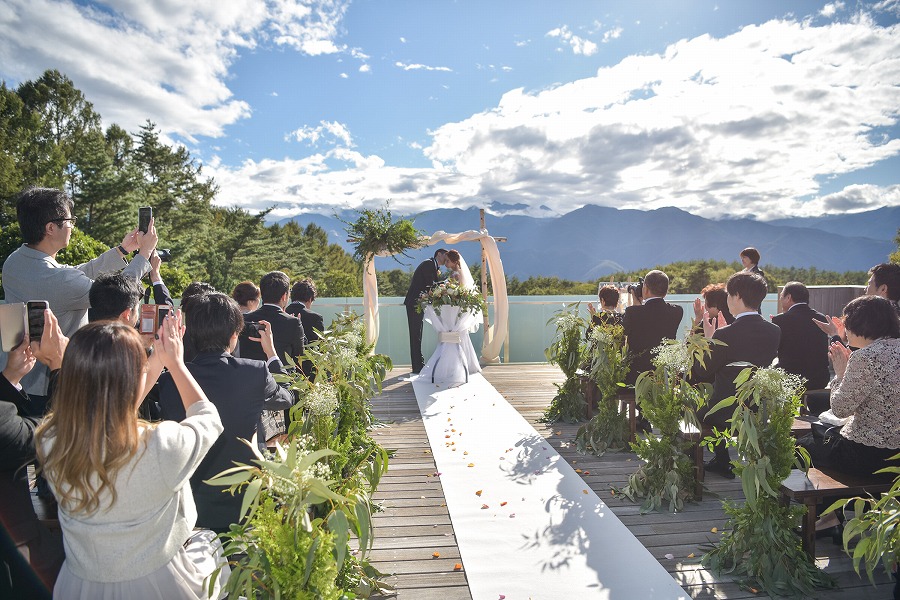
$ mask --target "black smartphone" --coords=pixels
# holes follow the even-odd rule
[[[143,233],[147,233],[149,229],[150,224],[153,214],[152,207],[139,207],[139,222],[138,227],[139,231]]]
[[[171,306],[167,304],[158,305],[158,323],[161,325],[166,317],[169,313],[171,309]]]
[[[27,319],[29,336],[31,340],[39,340],[43,334],[45,322],[45,310],[50,307],[48,301],[42,300],[37,301],[27,301]]]
[[[258,338],[260,334],[260,326],[258,322],[246,322],[243,329],[241,336],[249,338],[250,337]]]

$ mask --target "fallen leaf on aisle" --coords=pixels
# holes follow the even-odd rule
[[[466,466],[470,467],[474,467],[475,466],[474,463],[470,463]]]
[[[462,564],[460,563],[456,563],[454,566],[454,571],[461,571],[462,569]]]
[[[475,493],[476,495],[480,497],[482,494],[483,490],[477,490]]]
[[[509,503],[505,501],[504,501],[500,503],[501,508],[502,507],[507,505]]]
[[[485,510],[483,509],[489,509],[489,505],[485,504],[483,504],[481,508],[481,509]]]
[[[713,533],[717,533],[718,531],[717,527],[712,527],[710,531]]]
[[[440,557],[440,553],[438,552],[434,552],[432,555],[433,558],[438,558]]]
[[[690,553],[687,557],[688,558],[694,558],[695,556],[695,554],[694,553]]]
[[[666,553],[668,554],[665,554],[665,558],[670,560],[674,559],[674,555],[670,553]]]

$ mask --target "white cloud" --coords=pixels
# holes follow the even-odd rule
[[[368,64],[364,64],[359,67],[359,72],[368,73],[366,72],[371,72],[371,66]]]
[[[342,72],[339,76],[340,78],[345,79],[349,78],[349,76],[346,72]]]
[[[259,209],[278,201],[277,217],[308,211],[310,207],[370,206],[391,199],[398,212],[416,212],[425,207],[470,207],[494,201],[529,205],[534,215],[542,205],[560,214],[588,203],[641,210],[671,205],[712,218],[726,214],[769,218],[791,214],[817,214],[865,210],[884,205],[900,205],[900,185],[848,185],[823,193],[823,183],[867,168],[900,155],[900,142],[895,133],[900,121],[900,72],[896,67],[900,37],[900,25],[880,27],[864,16],[848,22],[814,26],[809,22],[774,21],[746,28],[721,39],[706,35],[672,44],[662,54],[633,56],[599,70],[595,76],[531,93],[518,89],[506,92],[496,106],[430,132],[431,142],[422,150],[432,167],[399,168],[345,146],[300,160],[246,162],[238,167],[219,166],[209,170],[221,187],[220,202]],[[300,130],[295,138],[318,142],[328,129],[325,124]]]
[[[399,40],[401,43],[405,44],[407,41],[408,40],[404,37],[400,37]]]
[[[339,143],[346,147],[350,147],[354,146],[351,135],[348,128],[344,124],[334,121],[320,121],[319,125],[314,127],[306,125],[289,133],[285,139],[301,142],[307,142],[313,146],[318,145],[319,141],[329,141],[333,144]]]
[[[548,37],[558,38],[570,46],[574,54],[589,56],[596,54],[599,48],[596,43],[578,36],[573,33],[565,25],[550,31],[545,35]]]
[[[527,39],[525,40],[518,40],[515,42],[515,46],[518,47],[522,47],[526,46],[531,43],[531,39]]]
[[[158,124],[164,134],[176,134],[192,141],[196,135],[222,136],[224,127],[250,115],[250,105],[234,97],[227,83],[230,67],[239,52],[266,44],[282,45],[310,55],[345,51],[334,43],[347,6],[343,1],[322,0],[300,4],[291,0],[194,0],[190,2],[172,2],[168,0],[112,0],[100,8],[69,0],[4,0],[0,25],[0,65],[8,83],[35,78],[49,65],[66,74],[97,108],[107,124],[114,122],[134,131],[148,118]]]
[[[438,67],[415,63],[406,63],[399,61],[395,62],[395,66],[404,70],[404,71],[417,70],[435,71],[452,72],[452,69],[448,67],[438,66]]]
[[[820,11],[821,15],[828,18],[832,17],[839,11],[844,9],[844,3],[839,1],[837,2],[825,4]]]
[[[604,33],[602,39],[602,43],[607,43],[612,40],[618,39],[624,31],[622,27],[616,27],[605,32]]]

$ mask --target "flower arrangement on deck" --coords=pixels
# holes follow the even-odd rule
[[[316,342],[309,345],[300,359],[310,361],[316,374],[313,381],[304,376],[293,362],[294,375],[275,377],[295,390],[300,400],[291,410],[292,422],[285,441],[277,444],[274,452],[259,453],[255,441],[248,443],[257,455],[252,465],[239,465],[220,474],[207,483],[228,487],[232,493],[243,492],[242,518],[224,537],[232,573],[226,588],[230,595],[251,598],[303,598],[316,599],[367,598],[390,589],[366,559],[374,534],[372,514],[377,508],[371,498],[388,466],[388,452],[368,435],[373,422],[369,398],[378,392],[392,361],[384,355],[370,355],[372,347],[364,342],[361,320],[355,315],[338,317]]]
[[[751,581],[753,586],[772,594],[810,595],[816,587],[833,587],[835,582],[817,567],[814,560],[801,548],[801,541],[793,529],[806,508],[802,506],[781,506],[777,490],[794,466],[800,466],[791,429],[794,419],[798,414],[804,389],[801,378],[776,368],[746,368],[738,375],[736,395],[725,399],[712,408],[711,412],[736,405],[730,426],[726,431],[716,432],[718,440],[735,447],[741,460],[733,461],[735,472],[741,479],[746,502],[739,504],[726,500],[722,504],[729,519],[728,528],[714,548],[702,557],[702,563],[714,571],[730,573]]]
[[[566,380],[562,385],[556,384],[557,392],[544,414],[543,419],[548,422],[564,421],[573,423],[583,420],[586,404],[579,375],[579,369],[586,357],[586,345],[583,340],[583,332],[587,324],[579,314],[580,303],[574,303],[566,306],[555,314],[547,323],[555,323],[556,335],[549,348],[545,349],[545,355],[549,363],[558,365],[566,376]]]
[[[598,324],[591,329],[588,338],[588,375],[591,382],[597,386],[598,393],[597,412],[588,423],[579,428],[576,437],[576,447],[578,451],[601,456],[607,451],[617,451],[626,447],[630,435],[626,414],[620,411],[616,400],[618,392],[627,374],[630,362],[625,344],[624,328],[620,325],[608,324]]]
[[[423,312],[426,306],[431,306],[439,316],[442,308],[446,306],[459,307],[460,313],[465,312],[477,313],[486,311],[486,305],[480,293],[473,288],[464,287],[452,279],[446,279],[437,283],[421,294],[417,302],[417,312]]]
[[[648,432],[643,438],[631,444],[632,449],[643,462],[636,472],[631,475],[627,485],[621,490],[629,499],[644,498],[641,511],[660,510],[667,506],[670,512],[681,510],[685,501],[694,499],[696,476],[692,460],[687,452],[692,444],[679,436],[683,422],[700,430],[696,411],[705,404],[711,390],[710,384],[691,384],[687,378],[696,362],[702,363],[710,353],[711,341],[698,334],[691,334],[682,342],[667,340],[654,350],[654,370],[639,374],[635,386],[636,403],[641,412],[659,432],[659,437]]]

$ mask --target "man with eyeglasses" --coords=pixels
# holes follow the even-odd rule
[[[136,229],[125,236],[118,247],[110,249],[91,261],[75,267],[59,264],[56,260],[57,253],[68,246],[76,220],[73,214],[74,203],[62,190],[32,187],[21,192],[16,200],[17,218],[24,244],[10,255],[3,264],[2,281],[6,302],[10,303],[34,300],[47,300],[64,335],[69,336],[87,322],[87,312],[90,305],[89,294],[93,279],[105,272],[121,271],[139,282],[150,269],[149,259],[155,248],[158,239],[153,221],[145,235]],[[20,383],[33,400],[47,396],[48,370],[38,365]],[[136,249],[138,253],[129,264],[124,259]],[[3,365],[7,362],[5,354],[0,360]]]

